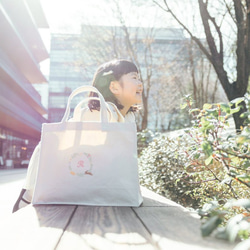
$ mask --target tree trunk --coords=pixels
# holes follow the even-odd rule
[[[141,130],[145,130],[147,128],[148,122],[148,97],[147,99],[144,93],[143,94],[143,112],[141,126]]]
[[[239,104],[242,106],[242,107],[239,112],[233,114],[234,121],[235,123],[235,127],[238,133],[240,130],[244,123],[244,119],[240,117],[241,114],[247,111],[246,104],[244,101]],[[227,92],[226,93],[229,100],[230,101],[231,101],[237,98],[241,97],[245,96],[244,95],[241,90],[239,92],[239,89],[237,87],[237,83],[235,82],[231,84],[230,84],[228,89],[231,89]],[[239,83],[238,86],[240,85]]]
[[[237,79],[234,83],[230,83],[228,78],[227,73],[224,68],[224,64],[223,43],[222,34],[220,28],[216,23],[214,17],[213,19],[207,9],[207,4],[202,0],[198,0],[200,9],[200,13],[202,20],[207,41],[211,53],[211,57],[208,58],[212,63],[220,81],[229,101],[231,101],[236,98],[244,96],[247,90],[249,73],[249,61],[247,60],[249,52],[249,47],[246,42],[249,40],[248,34],[249,32],[245,25],[243,12],[241,0],[234,0],[235,13],[237,26],[237,47],[236,51],[237,57]],[[246,111],[246,104],[243,102],[241,102],[242,108],[238,113],[233,114],[236,129],[238,132],[243,125],[244,119],[240,118],[241,114]],[[214,25],[219,38],[219,48],[216,47],[215,39],[211,32],[210,23]],[[249,16],[249,12],[246,16],[248,22]],[[249,2],[250,0],[245,0]]]

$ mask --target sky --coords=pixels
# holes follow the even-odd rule
[[[79,29],[79,25],[81,20],[84,16],[88,16],[92,17],[94,12],[95,4],[99,1],[94,0],[88,1],[90,0],[40,0],[42,6],[50,27],[51,32],[77,32]],[[101,6],[103,6],[105,0],[99,0]]]
[[[121,16],[114,3],[117,1],[122,12],[122,16],[125,21],[126,26],[163,27],[179,27],[177,23],[171,19],[169,15],[153,2],[153,0],[40,0],[44,13],[49,24],[49,31],[52,33],[80,33],[81,24],[107,25],[109,26],[120,25],[119,19]],[[181,13],[181,17],[192,22],[192,18],[190,18],[190,13],[192,13],[195,5],[191,4],[194,0],[169,0],[168,3],[171,3],[172,8],[177,12]],[[161,3],[164,1],[159,1],[157,2]],[[184,1],[187,4],[183,4]]]
[[[47,19],[49,23],[51,31],[64,32],[79,32],[81,23],[87,24],[108,25],[118,25],[119,23],[114,15],[115,12],[118,15],[117,11],[113,11],[115,7],[114,5],[114,1],[110,0],[47,0],[40,0]],[[138,22],[138,16],[144,17],[144,22],[149,21],[149,19],[145,17],[145,9],[142,13],[142,6],[141,6],[135,10],[135,6],[131,4],[131,0],[124,0],[119,2],[119,4],[122,9],[123,15],[132,22]],[[155,10],[151,8],[148,12],[151,16]],[[155,6],[152,1],[148,1],[150,6]]]
[[[49,29],[40,29],[40,33],[44,39],[46,47],[49,48],[48,39],[50,33],[76,33],[80,32],[80,24],[84,21],[84,17],[86,17],[85,23],[87,20],[92,19],[91,21],[94,19],[95,7],[98,1],[102,7],[107,0],[90,0],[92,1],[84,0],[40,0],[45,16],[49,25]]]
[[[114,0],[40,0],[44,13],[49,25],[49,29],[41,29],[39,30],[45,45],[48,51],[50,50],[50,33],[80,33],[81,24],[111,25],[120,25],[119,18],[119,13],[115,7]],[[127,26],[159,26],[162,24],[169,24],[168,21],[164,22],[164,18],[166,18],[166,14],[162,12],[159,7],[156,7],[152,0],[137,0],[137,2],[143,2],[143,4],[138,7],[131,4],[131,0],[121,0],[119,3],[124,18]],[[43,61],[40,66],[45,75],[48,75],[48,61]],[[163,14],[161,18],[159,18],[159,13]],[[142,6],[148,3],[145,8]]]

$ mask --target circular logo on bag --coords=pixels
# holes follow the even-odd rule
[[[91,171],[92,169],[92,162],[91,155],[86,153],[76,153],[74,154],[73,154],[69,162],[69,164],[70,174],[78,176],[91,175],[93,175]]]

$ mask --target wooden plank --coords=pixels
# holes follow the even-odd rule
[[[235,245],[230,244],[224,241],[215,239],[211,237],[207,238],[202,238],[200,230],[200,220],[197,214],[189,211],[183,207],[148,207],[133,208],[133,209],[152,235],[152,239],[156,242],[161,249],[176,249],[195,250],[202,249],[206,250],[213,249],[221,249],[219,250],[228,249],[233,249]]]
[[[53,206],[49,205],[35,206],[30,205],[18,211],[1,222],[0,231],[0,249],[5,250],[13,250],[17,249],[28,250],[47,250],[54,249],[59,240],[73,213],[76,207],[74,206]]]
[[[56,249],[62,250],[85,249],[118,249],[158,249],[151,239],[151,235],[147,231],[131,208],[127,207],[95,207],[79,206],[77,209],[71,222],[64,233],[58,246]]]
[[[141,186],[141,191],[143,198],[143,202],[142,207],[171,207],[175,206],[174,207],[178,206],[181,207],[180,205],[175,202],[172,201],[164,197],[153,192],[146,188]]]

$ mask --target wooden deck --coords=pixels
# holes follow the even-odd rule
[[[142,206],[138,208],[122,207],[103,207],[51,205],[28,206],[18,211],[1,223],[0,234],[0,250],[26,250],[30,249],[35,250],[39,249],[44,250],[56,249],[60,250],[89,249],[151,249],[188,249],[192,250],[201,249],[233,249],[234,246],[226,242],[209,238],[202,238],[200,232],[200,221],[197,216],[181,206],[142,187],[142,193],[144,198],[144,202]]]

